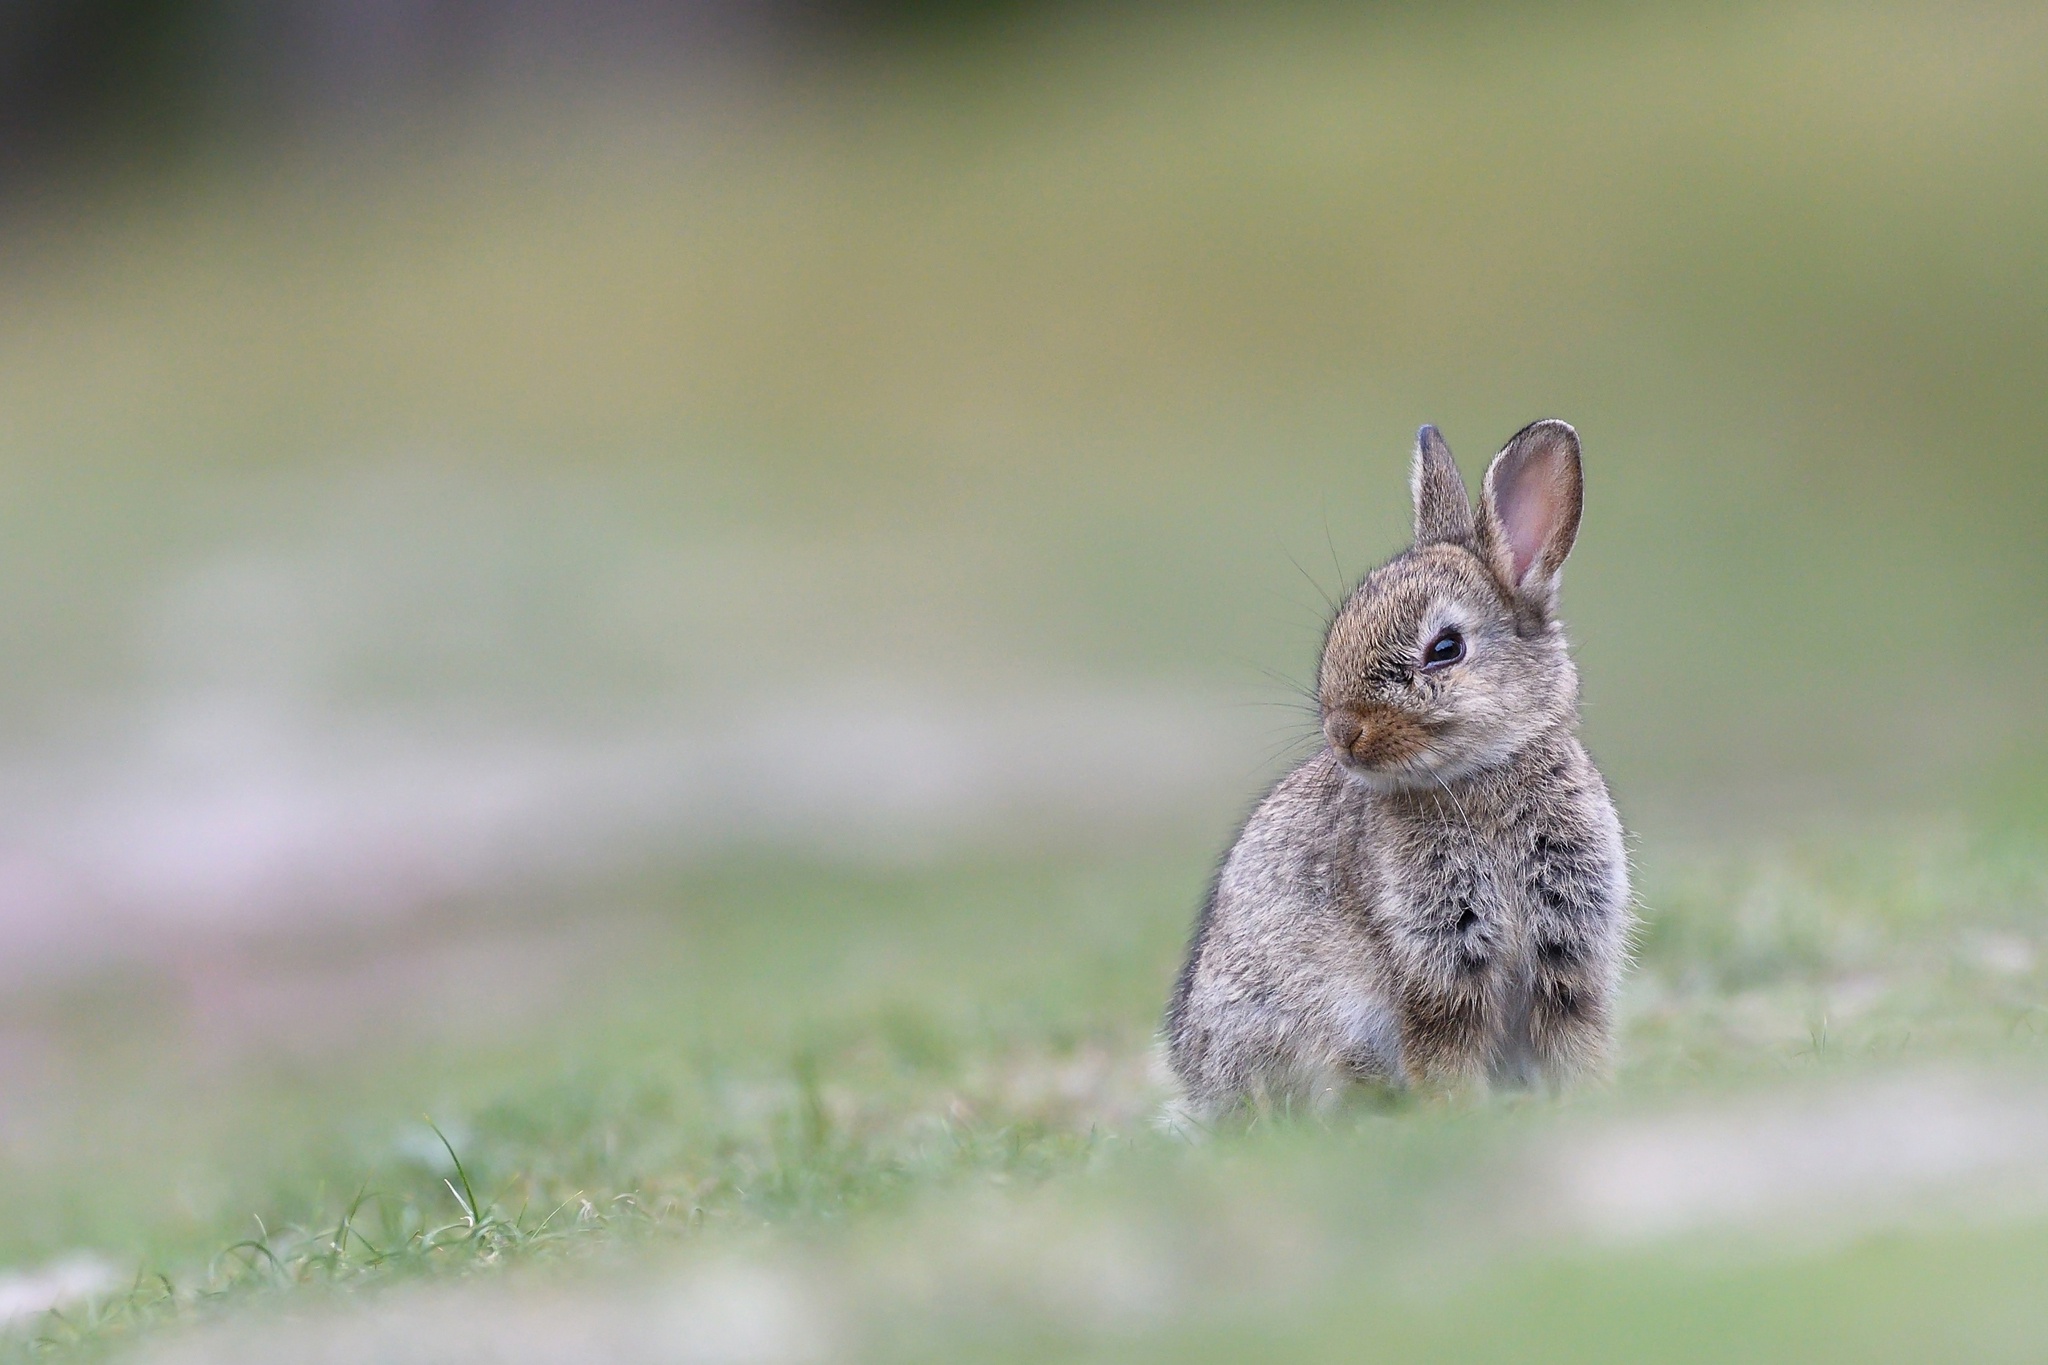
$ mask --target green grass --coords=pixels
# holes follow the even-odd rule
[[[1387,1358],[1629,1358],[1638,1351],[1723,1360],[1757,1349],[1784,1358],[1898,1358],[1958,1332],[2007,1359],[2044,1324],[2010,1297],[2048,1248],[2048,1225],[2023,1202],[2002,1215],[1878,1216],[1817,1243],[1775,1214],[1622,1252],[1551,1214],[1511,1173],[1561,1140],[1666,1114],[1780,1103],[1885,1076],[1992,1070],[2031,1087],[2044,1068],[2040,930],[2048,877],[2037,838],[1957,827],[1814,839],[1748,855],[1644,855],[1647,923],[1616,1084],[1568,1102],[1371,1103],[1327,1119],[1271,1120],[1193,1147],[1158,1130],[1145,1054],[1202,868],[1192,849],[1138,862],[1082,851],[1051,864],[976,863],[909,873],[746,860],[619,890],[631,950],[556,1006],[479,1044],[298,1059],[261,1046],[194,1076],[185,1037],[128,1039],[126,1065],[155,1075],[151,1143],[95,1140],[96,1109],[50,1112],[46,1162],[10,1174],[9,1258],[29,1264],[84,1241],[141,1269],[136,1287],[27,1333],[88,1357],[177,1324],[262,1324],[291,1301],[337,1307],[387,1285],[514,1273],[599,1297],[652,1275],[740,1258],[820,1287],[854,1353],[875,1358],[1220,1358],[1258,1345],[1339,1359],[1357,1329]],[[200,1208],[170,1188],[195,1167],[218,1181]],[[1882,1327],[1910,1300],[1917,1336]],[[471,944],[480,970],[490,970],[489,935]]]

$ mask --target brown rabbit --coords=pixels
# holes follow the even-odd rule
[[[1491,462],[1476,515],[1448,448],[1433,426],[1420,429],[1413,468],[1416,544],[1367,576],[1339,609],[1324,642],[1317,687],[1325,747],[1283,779],[1255,810],[1219,870],[1166,1014],[1166,1051],[1193,1117],[1210,1118],[1237,1105],[1320,1100],[1352,1080],[1445,1089],[1475,1082],[1557,1084],[1600,1068],[1610,1051],[1615,990],[1632,927],[1622,830],[1602,778],[1576,738],[1578,681],[1554,607],[1560,571],[1575,538],[1582,508],[1581,453],[1573,427],[1551,419],[1522,429]]]

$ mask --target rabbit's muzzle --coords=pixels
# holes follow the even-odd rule
[[[1323,730],[1326,740],[1333,752],[1341,757],[1350,755],[1353,748],[1365,735],[1365,719],[1361,714],[1348,708],[1337,708],[1326,713],[1323,719]]]
[[[1357,770],[1376,770],[1405,765],[1427,749],[1427,738],[1419,724],[1410,717],[1387,711],[1366,712],[1351,706],[1331,707],[1323,717],[1323,734],[1333,754],[1345,767]]]

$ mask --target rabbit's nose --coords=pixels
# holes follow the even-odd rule
[[[1323,721],[1323,729],[1326,739],[1333,750],[1341,754],[1349,754],[1362,736],[1365,728],[1363,717],[1356,711],[1346,708],[1336,708],[1327,713]]]

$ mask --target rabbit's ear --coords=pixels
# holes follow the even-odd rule
[[[1418,431],[1411,478],[1415,510],[1415,544],[1420,545],[1442,542],[1469,543],[1474,539],[1475,523],[1468,493],[1447,445],[1434,425],[1425,425]]]
[[[1535,422],[1515,435],[1495,458],[1486,475],[1478,517],[1477,540],[1481,554],[1504,585],[1525,605],[1547,613],[1554,603],[1558,575],[1574,543],[1582,511],[1583,491],[1579,444],[1573,427],[1553,419]]]

